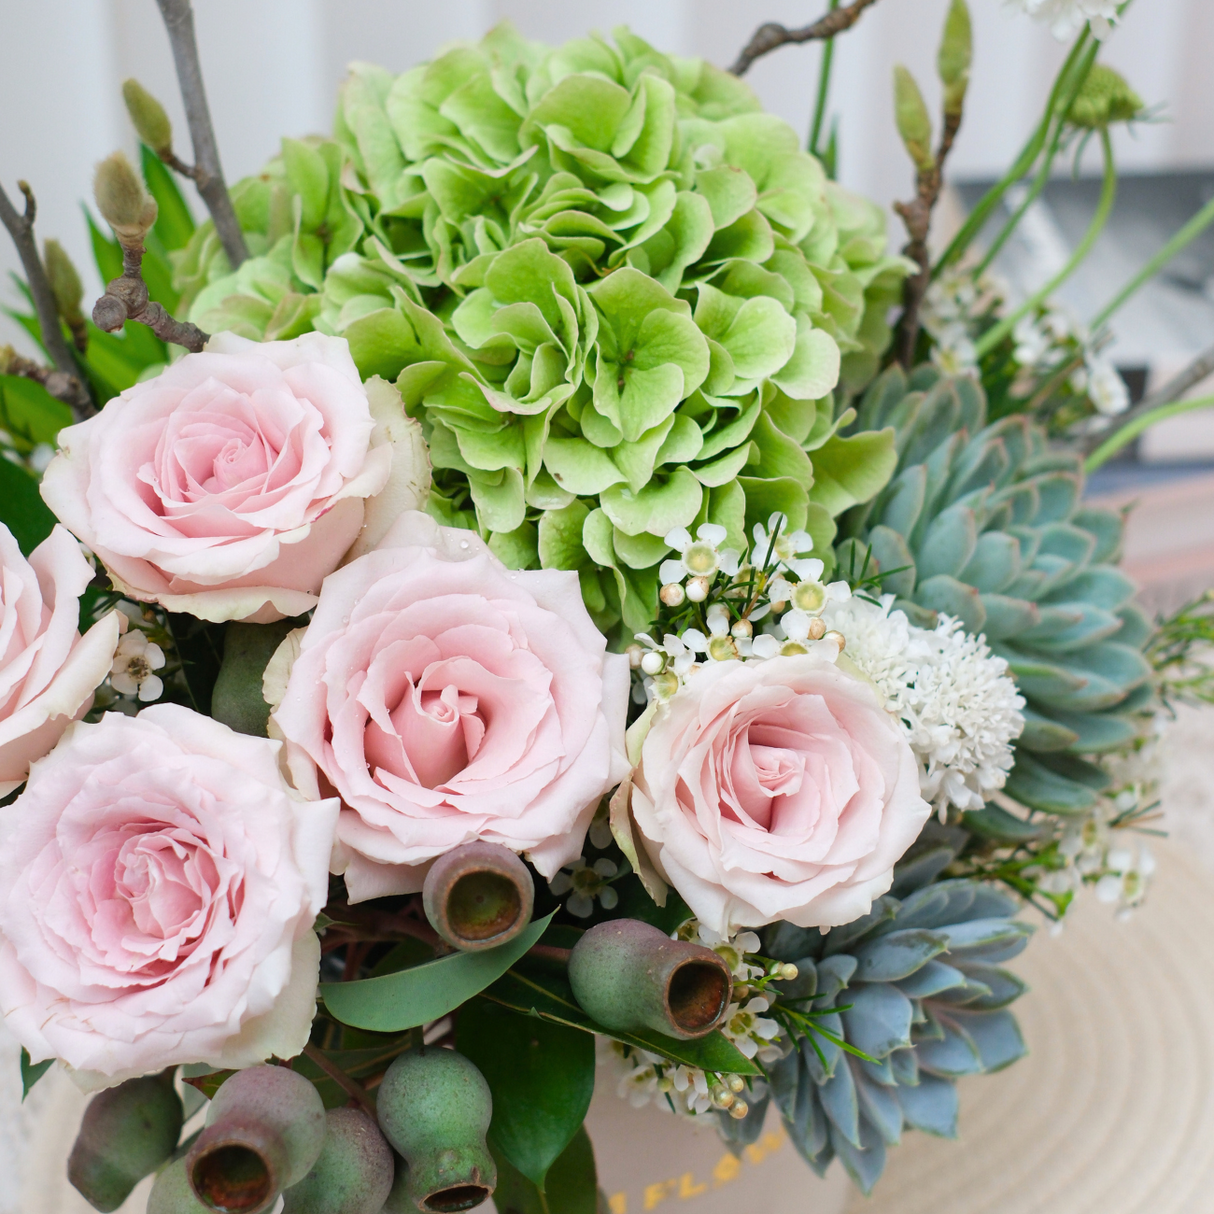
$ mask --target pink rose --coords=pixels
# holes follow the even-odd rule
[[[119,636],[118,613],[110,613],[81,637],[78,631],[79,599],[94,574],[71,535],[58,525],[26,561],[10,531],[0,523],[0,797],[10,793],[25,780],[31,762],[48,753],[72,720],[81,716],[91,707],[94,690],[108,675]]]
[[[802,927],[843,925],[863,915],[892,884],[892,867],[916,838],[931,809],[919,794],[918,767],[910,747],[870,683],[844,672],[818,653],[759,661],[711,663],[697,670],[657,715],[643,743],[639,766],[633,775],[632,812],[650,859],[705,925],[719,933],[783,919]]]
[[[117,588],[131,597],[215,622],[233,619],[267,623],[314,607],[321,582],[357,542],[370,547],[401,509],[418,506],[429,478],[418,424],[405,418],[396,389],[378,379],[363,387],[345,340],[312,332],[290,341],[258,343],[227,333],[213,336],[203,353],[185,355],[160,375],[125,391],[95,417],[60,432],[61,453],[47,467],[41,493],[56,515],[103,560]]]
[[[327,896],[327,871],[338,807],[336,800],[307,804],[286,784],[278,766],[280,743],[245,736],[179,705],[149,706],[137,718],[108,713],[99,724],[74,724],[51,755],[34,764],[26,790],[0,814],[0,1004],[7,1026],[35,1061],[58,1056],[87,1090],[181,1063],[203,1062],[218,1068],[237,1068],[298,1053],[307,1042],[314,1013],[320,951],[312,925]]]
[[[509,572],[473,532],[440,527],[425,515],[412,512],[401,517],[376,550],[329,577],[283,687],[273,660],[265,681],[268,701],[278,703],[271,725],[287,740],[289,766],[300,788],[316,789],[317,774],[343,798],[335,862],[354,901],[420,889],[430,861],[462,843],[484,839],[526,853],[546,878],[580,854],[585,833],[599,800],[627,771],[622,742],[630,679],[626,658],[608,653],[582,602],[577,574],[558,570]],[[291,637],[275,659],[291,654]]]

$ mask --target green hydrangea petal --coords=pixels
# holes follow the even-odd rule
[[[795,348],[791,356],[772,376],[772,381],[790,396],[806,400],[815,400],[824,397],[838,385],[842,357],[837,343],[823,330],[815,328],[807,316],[799,314],[795,323]]]
[[[540,519],[538,526],[538,553],[541,567],[570,570],[581,568],[589,558],[583,543],[583,527],[590,509],[582,501],[574,500],[563,508],[546,510]]]
[[[550,437],[544,447],[544,463],[556,483],[562,488],[579,496],[595,496],[624,481],[625,477],[604,451],[579,438],[558,438]]]
[[[664,479],[658,476],[637,494],[625,485],[615,485],[603,491],[600,496],[602,508],[615,526],[632,535],[646,532],[662,537],[675,527],[686,527],[694,520],[702,502],[703,490],[693,474],[686,467],[679,467]]]
[[[521,473],[517,468],[506,468],[496,474],[475,472],[468,475],[469,487],[480,520],[491,531],[512,532],[523,523],[525,515],[524,483]]]

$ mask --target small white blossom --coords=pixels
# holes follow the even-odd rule
[[[731,576],[737,572],[741,556],[734,549],[721,549],[727,537],[726,527],[706,522],[697,528],[696,539],[683,527],[673,529],[664,537],[666,544],[680,553],[679,557],[664,560],[659,567],[659,579],[662,585],[679,584],[688,576],[710,578],[720,570]]]
[[[1107,359],[1091,356],[1087,362],[1085,391],[1101,416],[1109,417],[1125,412],[1130,406],[1129,392],[1123,378],[1117,370]]]
[[[154,672],[163,668],[165,664],[165,655],[158,645],[150,642],[142,631],[133,628],[123,636],[116,649],[110,676],[110,684],[118,694],[137,697],[142,702],[150,702],[159,698],[163,691],[163,682]]]
[[[584,859],[580,857],[573,864],[561,869],[548,883],[550,891],[557,897],[567,893],[566,908],[571,914],[581,918],[587,918],[593,913],[595,898],[608,910],[613,909],[618,903],[618,893],[607,881],[618,873],[618,866],[611,860],[604,858],[597,860],[593,866],[587,866]]]
[[[787,518],[777,511],[771,515],[766,528],[758,522],[753,527],[754,546],[751,551],[752,562],[767,562],[770,551],[772,561],[777,565],[792,569],[797,558],[813,550],[814,542],[811,536],[803,530],[786,531]]]
[[[945,816],[949,804],[961,810],[980,809],[991,794],[1002,787],[1013,764],[1012,744],[1024,728],[1024,702],[1007,670],[1006,661],[992,656],[984,638],[967,634],[957,621],[942,615],[935,631],[912,626],[903,612],[892,610],[893,595],[886,595],[879,605],[858,596],[829,606],[823,618],[846,639],[846,655],[882,691],[888,711],[899,720],[922,766],[920,776],[923,795]]]
[[[1095,38],[1103,40],[1109,36],[1112,26],[1118,19],[1118,0],[1005,0],[1006,3],[1026,13],[1041,23],[1048,24],[1055,38],[1060,41],[1068,41],[1080,32],[1089,21]]]

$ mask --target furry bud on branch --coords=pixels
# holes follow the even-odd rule
[[[895,113],[897,128],[908,153],[919,172],[929,172],[934,168],[935,160],[931,149],[932,139],[932,124],[925,102],[917,84],[907,68],[899,64],[894,69]]]
[[[131,120],[141,141],[161,156],[172,149],[172,125],[163,107],[135,78],[128,78],[122,85],[123,97]]]
[[[969,10],[965,0],[952,0],[945,22],[942,40],[938,51],[937,64],[938,75],[944,87],[944,112],[946,116],[957,116],[961,114],[968,85],[972,60],[972,28]]]
[[[76,347],[83,352],[87,349],[88,334],[81,308],[83,288],[78,272],[63,247],[54,238],[44,241],[43,257],[48,279],[59,315],[72,333]]]
[[[155,222],[157,215],[157,205],[146,189],[142,180],[124,153],[119,150],[97,164],[94,181],[94,194],[99,210],[124,248],[141,246],[145,236]]]

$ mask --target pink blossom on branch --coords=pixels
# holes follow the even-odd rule
[[[225,332],[212,337],[204,352],[186,355],[155,378],[129,388],[96,416],[59,434],[61,450],[43,475],[42,494],[56,515],[103,560],[117,588],[133,598],[216,622],[233,619],[267,623],[314,607],[321,582],[358,542],[378,537],[392,520],[382,515],[418,505],[428,485],[428,468],[418,425],[405,417],[396,389],[376,378],[364,387],[344,339],[313,333],[288,341],[258,343]]]
[[[891,885],[893,866],[918,835],[931,810],[919,793],[918,766],[913,752],[870,681],[836,666],[824,653],[839,654],[828,640],[809,653],[760,661],[708,663],[690,675],[685,685],[657,711],[632,777],[631,808],[642,844],[661,876],[679,892],[701,923],[720,936],[783,919],[803,927],[843,925],[863,915]]]
[[[302,789],[333,788],[343,800],[335,862],[354,901],[420,889],[428,866],[438,856],[473,839],[497,843],[526,854],[546,878],[577,858],[598,802],[628,771],[622,742],[630,682],[626,657],[610,653],[583,605],[577,573],[557,570],[510,571],[469,531],[441,527],[422,513],[403,514],[378,548],[327,578],[307,632],[289,637],[266,673],[267,701],[277,705],[270,728],[286,739],[290,771]]]
[[[286,784],[279,767],[280,743],[245,736],[179,705],[147,707],[135,718],[109,713],[97,724],[74,723],[51,754],[34,764],[25,792],[0,813],[0,1008],[8,1028],[36,1061],[60,1057],[86,1091],[182,1063],[205,1062],[219,1069],[245,1067],[272,1057],[291,1058],[306,1045],[314,1015],[320,951],[312,926],[328,895],[328,865],[338,808],[336,800],[306,802]]]
[[[78,631],[79,599],[94,574],[71,535],[58,525],[26,561],[9,529],[0,523],[0,796],[9,794],[25,780],[30,763],[50,751],[73,719],[83,715],[92,704],[94,691],[109,672],[119,637],[118,613],[110,613],[81,637]]]

